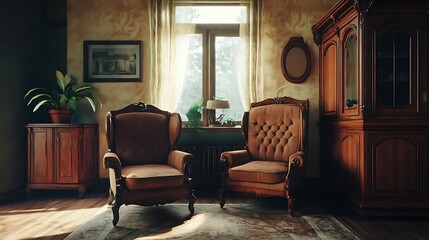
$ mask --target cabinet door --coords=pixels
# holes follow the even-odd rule
[[[359,179],[360,159],[361,135],[356,132],[341,131],[339,135],[338,145],[339,145],[340,172],[340,183],[342,188],[344,192],[351,194],[357,194],[360,192],[359,189],[360,184]]]
[[[340,34],[341,38],[342,56],[341,60],[342,64],[342,86],[341,109],[342,109],[341,116],[359,116],[360,111],[359,107],[360,103],[359,94],[359,63],[358,58],[359,54],[358,50],[357,19],[353,22],[341,30]]]
[[[77,165],[80,158],[79,153],[79,145],[80,141],[79,136],[80,128],[57,128],[55,135],[56,139],[55,150],[56,176],[56,183],[77,183],[78,177],[77,171],[78,165]]]
[[[92,179],[98,176],[98,127],[85,127],[83,134],[83,142],[82,151],[83,149],[82,157],[79,162],[79,181]]]
[[[426,118],[427,109],[427,85],[424,72],[427,66],[422,65],[426,62],[427,54],[425,48],[427,41],[426,17],[422,14],[397,14],[393,15],[386,14],[375,17],[375,26],[373,31],[374,47],[373,57],[374,61],[373,77],[374,77],[373,85],[374,91],[373,107],[375,116],[399,116],[419,118]]]
[[[28,150],[29,157],[28,160],[28,167],[29,183],[53,183],[53,160],[52,156],[53,144],[53,132],[51,128],[29,128],[28,143],[29,141]]]
[[[428,155],[427,150],[428,143],[426,135],[420,134],[408,134],[387,133],[383,134],[370,134],[370,141],[372,177],[372,196],[378,198],[388,197],[405,198],[414,197],[424,195],[427,188],[427,159]]]
[[[320,85],[321,89],[321,110],[323,116],[335,116],[337,113],[337,38],[335,34],[331,39],[326,42],[322,44],[321,69],[321,81]]]

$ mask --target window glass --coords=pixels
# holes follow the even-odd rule
[[[244,41],[240,41],[239,33],[240,23],[246,23],[247,19],[247,6],[175,6],[175,21],[177,29],[181,29],[183,33],[192,33],[193,35],[189,40],[189,44],[183,42],[175,45],[177,49],[189,49],[187,54],[180,55],[175,65],[187,66],[183,81],[183,86],[179,101],[176,108],[176,112],[180,113],[183,121],[188,121],[186,114],[190,109],[194,109],[196,103],[202,104],[211,99],[229,100],[230,109],[202,111],[202,119],[204,125],[212,121],[212,117],[218,117],[222,114],[225,114],[224,120],[241,121],[244,110],[241,99],[237,77],[236,61],[238,50],[244,48],[239,44],[244,44]]]
[[[246,14],[246,6],[176,6],[176,12],[175,19],[176,23],[201,24],[233,24],[246,23],[247,19]]]
[[[358,52],[357,51],[357,38],[354,34],[348,38],[346,49],[346,100],[345,104],[346,108],[350,108],[355,107],[358,103],[357,99],[358,91],[357,85],[358,79],[358,65],[357,60],[358,62],[357,56]]]
[[[225,114],[225,118],[231,118],[235,121],[241,121],[244,110],[238,90],[239,86],[238,85],[236,68],[231,66],[235,66],[235,60],[237,56],[238,50],[239,37],[221,36],[216,36],[215,39],[215,96],[217,99],[228,100],[230,104],[230,108],[228,109],[216,110],[216,118],[221,114]]]
[[[411,88],[410,63],[411,59],[410,55],[411,43],[410,37],[408,34],[398,27],[394,27],[377,37],[376,73],[377,80],[376,90],[377,102],[378,104],[385,107],[403,107],[408,105],[411,103],[410,94]]]

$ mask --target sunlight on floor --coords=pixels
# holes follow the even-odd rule
[[[16,210],[4,211],[0,211],[0,216],[8,215],[21,214],[32,213],[43,212],[52,211],[56,211],[59,209],[55,208],[42,208],[38,209],[34,209]]]
[[[177,238],[187,234],[193,232],[197,229],[205,222],[207,218],[205,214],[203,213],[201,214],[195,215],[190,219],[186,221],[182,224],[176,227],[172,228],[169,232],[153,236],[143,237],[136,238],[136,239],[141,240],[158,239]]]
[[[90,208],[67,210],[59,210],[56,208],[48,208],[26,209],[4,211],[0,211],[0,231],[2,239],[31,239],[46,236],[47,231],[52,236],[65,234],[69,233],[96,215],[105,210],[108,205],[96,208]],[[42,231],[39,229],[45,229]]]

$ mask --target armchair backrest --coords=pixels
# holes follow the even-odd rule
[[[106,122],[106,134],[109,151],[115,152],[120,157],[122,165],[126,166],[130,165],[156,163],[166,163],[169,152],[173,149],[180,134],[181,128],[181,119],[179,114],[163,111],[151,105],[140,102],[128,106],[120,110],[108,112]]]
[[[272,98],[260,102],[252,103],[249,111],[243,115],[242,128],[244,139],[247,145],[247,149],[253,159],[264,160],[288,161],[290,155],[298,151],[305,151],[307,142],[306,138],[308,122],[308,108],[309,104],[308,100],[299,100],[288,97]]]

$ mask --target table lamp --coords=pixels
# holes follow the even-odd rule
[[[226,109],[230,108],[229,102],[226,100],[218,100],[214,99],[216,100],[208,100],[206,105],[206,109],[212,110],[219,109]],[[222,113],[218,118],[217,117],[213,123],[212,121],[211,123],[212,119],[210,119],[210,124],[211,126],[220,125],[225,115],[225,114]]]

